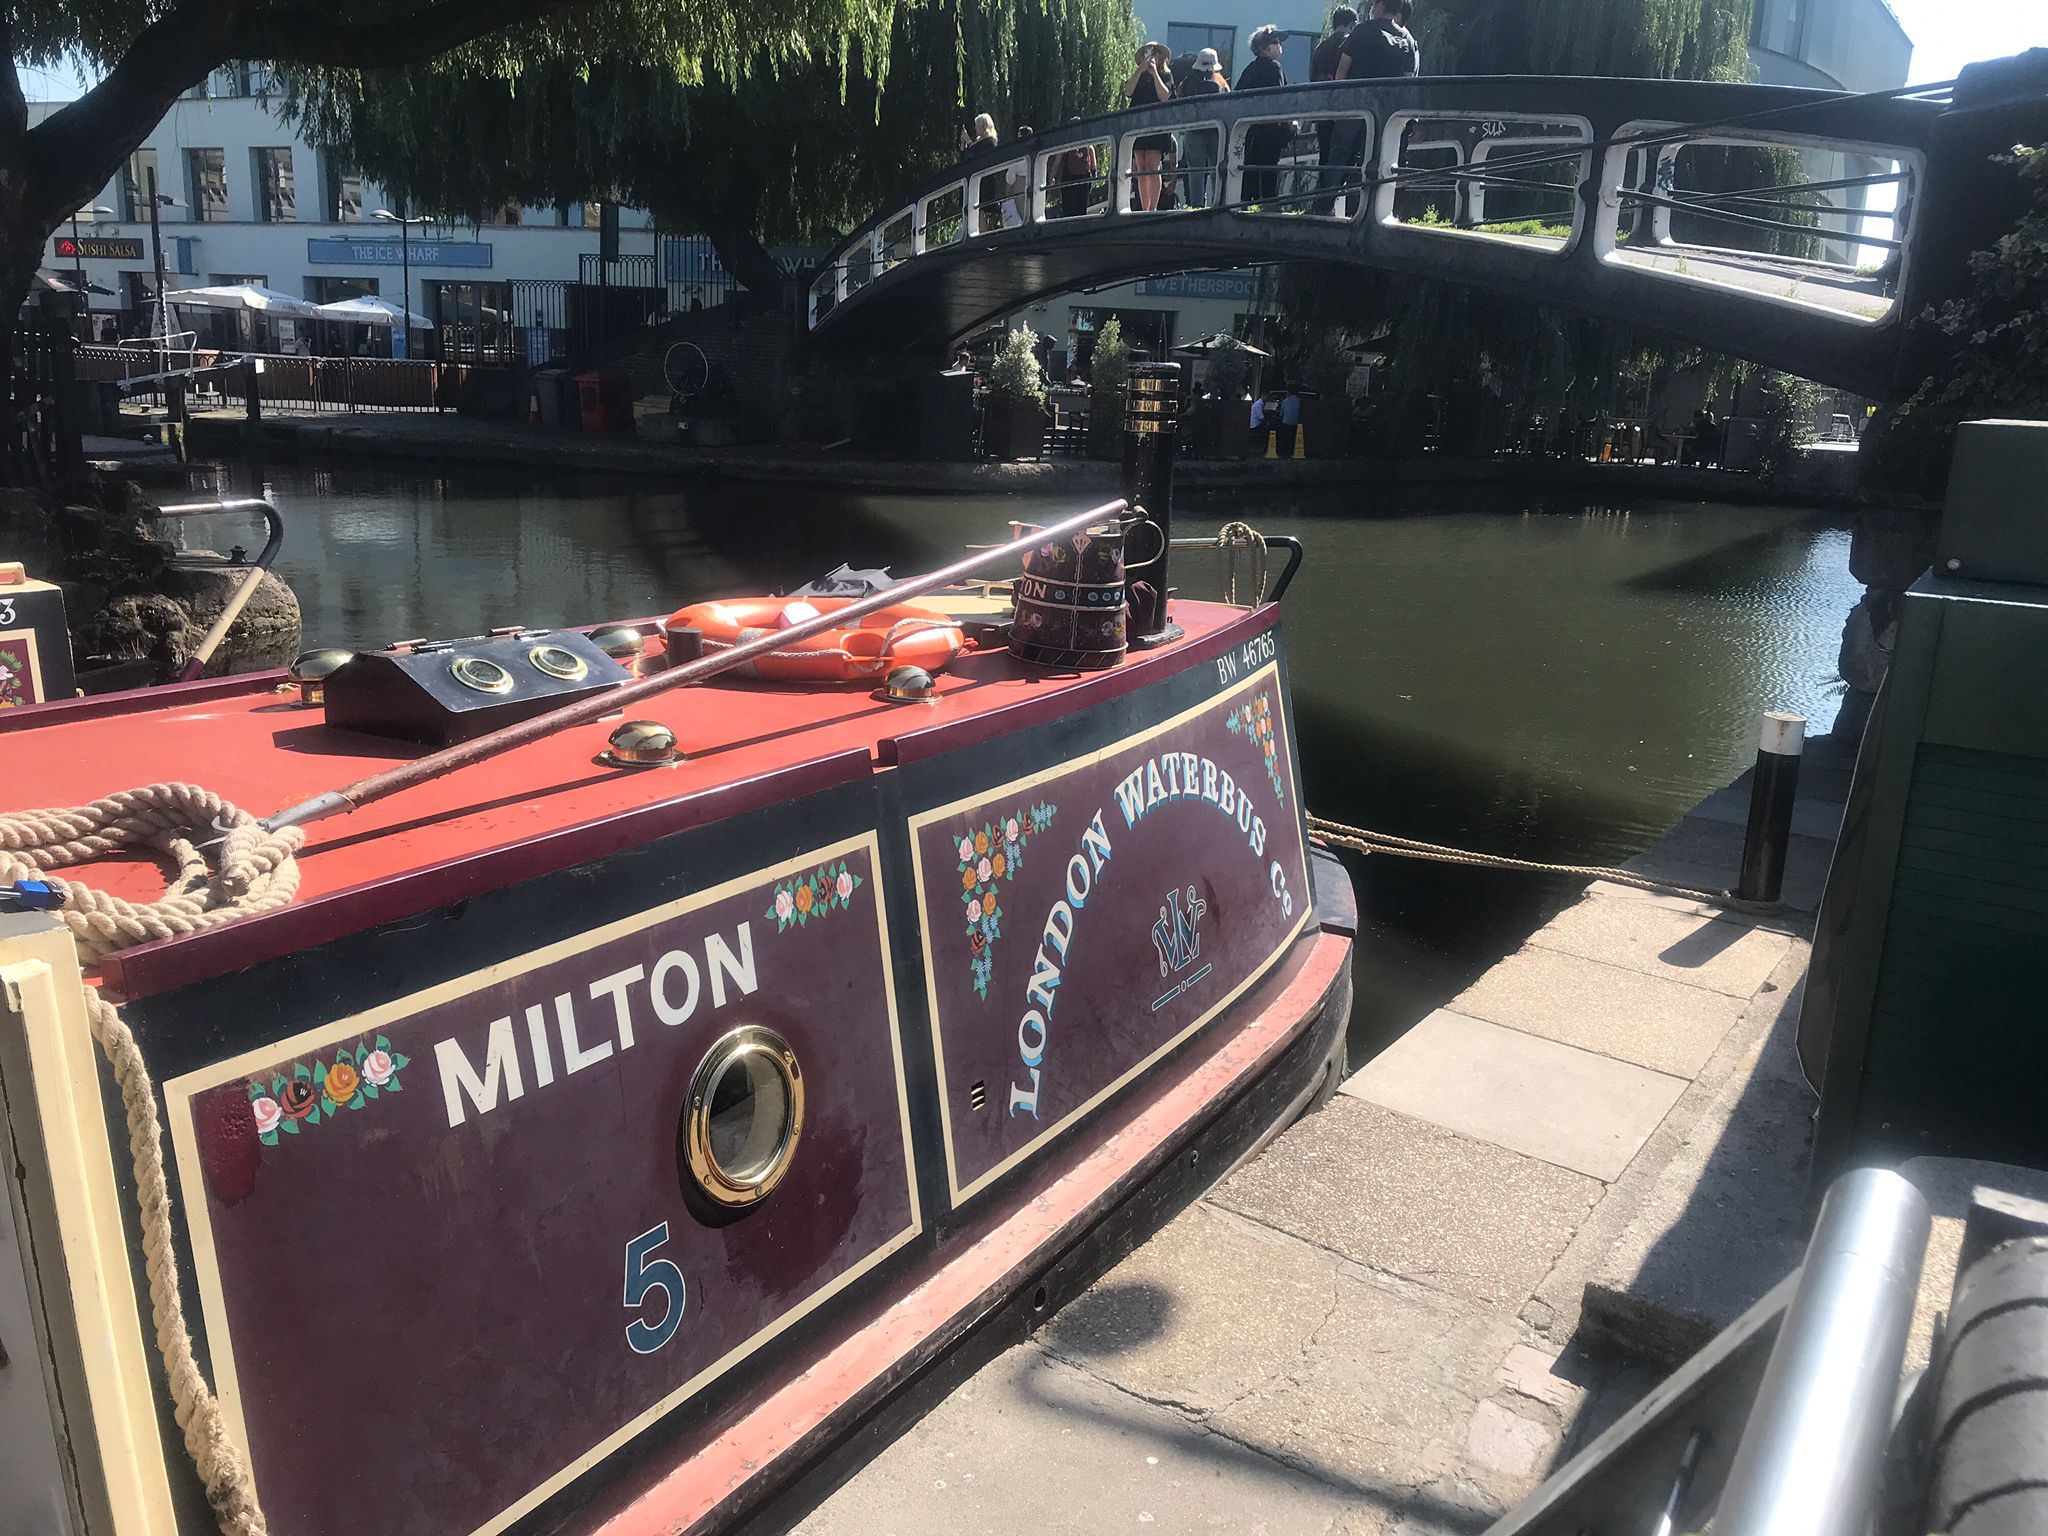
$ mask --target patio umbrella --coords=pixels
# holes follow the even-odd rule
[[[1219,332],[1173,348],[1174,352],[1205,356],[1227,345],[1234,345],[1252,357],[1271,357],[1271,353],[1236,338],[1227,333]]]
[[[263,313],[290,318],[318,318],[320,311],[313,303],[255,284],[233,284],[168,292],[164,297],[168,304]]]
[[[317,306],[318,317],[374,326],[396,327],[402,323],[407,329],[429,330],[434,328],[432,321],[395,303],[377,296],[361,296]]]
[[[75,273],[56,273],[45,269],[37,272],[32,284],[33,290],[39,292],[72,293],[80,291]],[[83,292],[94,295],[110,296],[113,291],[87,279]]]

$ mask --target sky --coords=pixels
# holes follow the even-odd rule
[[[2022,52],[2029,47],[2048,46],[2048,0],[1890,0],[1915,45],[1909,84],[1953,79],[1965,63]],[[76,72],[65,66],[50,68],[23,67],[18,71],[30,100],[66,100],[80,93]]]

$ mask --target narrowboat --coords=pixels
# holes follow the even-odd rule
[[[852,683],[738,666],[759,625],[742,625],[721,655],[675,622],[410,643],[293,669],[0,710],[0,854],[20,877],[0,912],[0,1127],[8,1171],[0,1239],[0,1530],[108,1536],[266,1529],[278,1536],[494,1536],[494,1532],[663,1533],[781,1526],[988,1354],[1030,1327],[1332,1084],[1342,1059],[1355,914],[1343,870],[1306,836],[1280,611],[1138,594],[1159,607],[1146,643],[1053,665],[1013,650],[1007,599],[952,584],[928,598],[962,643],[944,667]],[[263,899],[148,930],[166,878],[151,849],[62,822],[57,853],[24,853],[29,807],[125,807],[179,858],[225,861],[240,836],[290,840]],[[1064,555],[1145,520],[1053,526],[1025,558],[1015,601],[1077,610]],[[399,794],[332,792],[429,763]],[[58,906],[67,880],[99,892],[92,920]]]

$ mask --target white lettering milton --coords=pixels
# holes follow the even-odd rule
[[[461,1042],[451,1036],[433,1047],[451,1129],[525,1095],[529,1074],[535,1092],[636,1046],[636,1008],[668,1028],[681,1025],[695,1015],[707,978],[713,1011],[758,989],[750,922],[741,922],[732,941],[715,932],[704,939],[702,962],[683,949],[667,951],[649,968],[636,964],[592,980],[580,993],[572,989],[524,1005],[487,1025],[481,1069],[474,1064]],[[525,1022],[526,1059],[522,1061],[513,1018]],[[578,996],[598,1005],[579,1018]]]

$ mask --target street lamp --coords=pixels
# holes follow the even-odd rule
[[[162,252],[159,213],[161,207],[184,207],[179,200],[159,192],[156,172],[153,166],[146,171],[151,234],[160,348],[167,358],[170,338],[167,304],[165,300],[166,278]]]
[[[86,324],[86,341],[91,342],[90,285],[86,275],[80,239],[79,220],[82,216],[113,216],[113,210],[97,205],[90,205],[73,211],[70,222],[73,241],[75,272],[78,290],[83,301]]]
[[[394,328],[394,356],[409,356],[410,283],[409,274],[409,230],[413,225],[431,223],[431,216],[408,217],[382,208],[373,211],[373,218],[397,224],[401,229],[402,283],[399,321]],[[402,207],[409,207],[409,202],[402,202]]]

